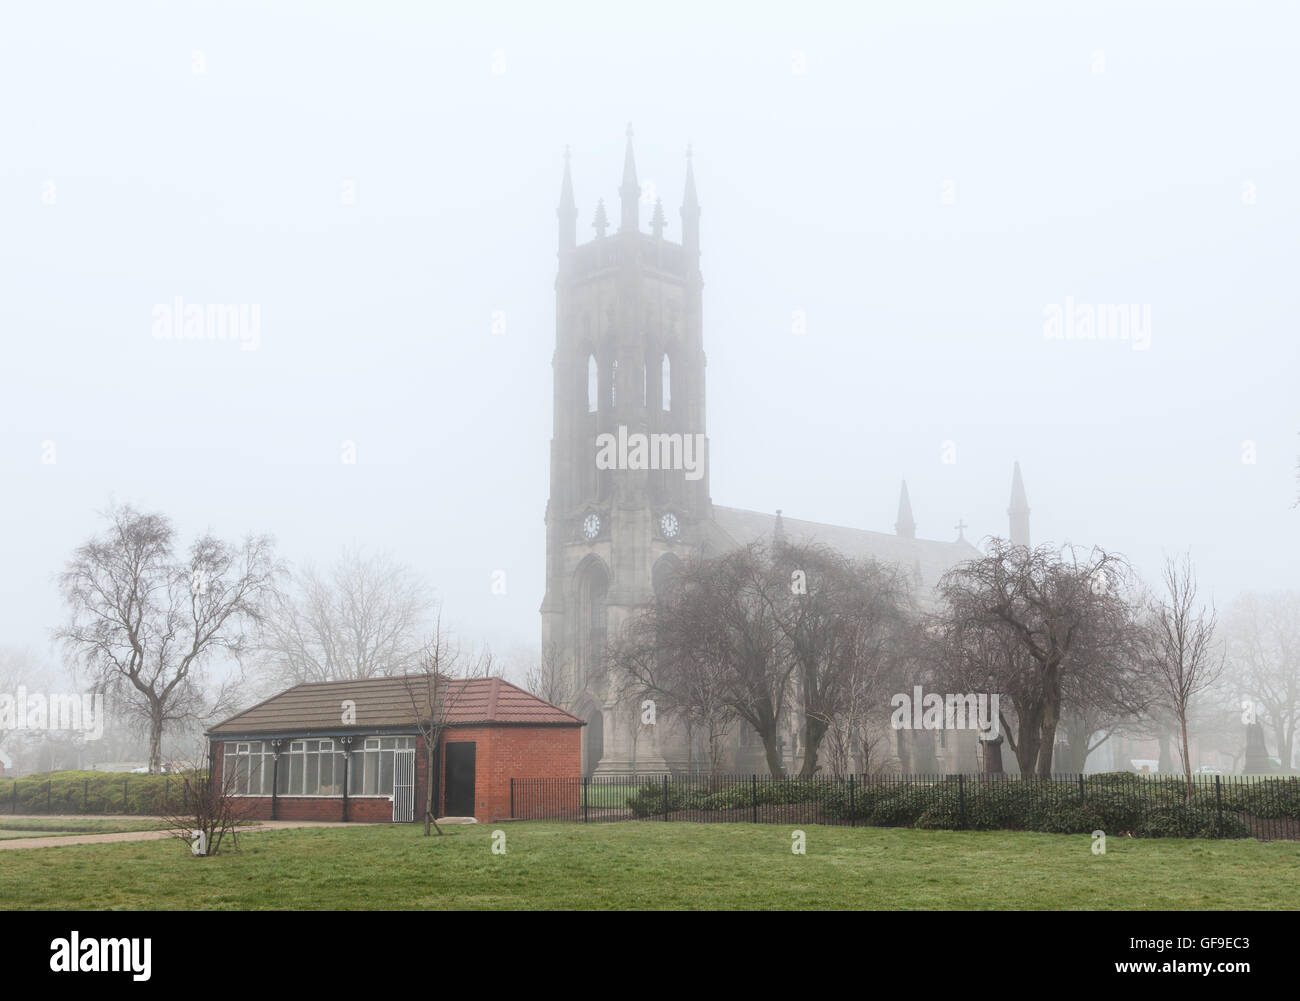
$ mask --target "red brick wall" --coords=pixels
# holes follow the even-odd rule
[[[442,740],[475,742],[475,818],[486,823],[510,818],[510,778],[578,778],[581,774],[581,727],[532,727],[482,726],[449,729]],[[276,797],[276,819],[342,821],[343,797]],[[392,801],[387,797],[348,797],[348,818],[357,821],[392,821]],[[417,737],[415,772],[415,821],[423,822],[427,766],[424,740]],[[272,797],[248,797],[249,817],[256,819],[271,819]],[[215,741],[213,758],[216,781],[220,781],[223,745]],[[436,815],[445,816],[445,782],[439,792]]]
[[[510,819],[510,778],[578,778],[581,774],[581,727],[496,727],[452,728],[444,735],[444,741],[471,741],[476,743],[476,775],[475,817],[482,823]]]
[[[342,821],[343,797],[282,797],[276,797],[275,820]],[[348,801],[348,820],[355,821],[388,822],[392,820],[392,800],[388,797],[359,797],[349,796]],[[246,816],[252,819],[272,819],[272,798],[268,796],[240,798],[247,810]]]

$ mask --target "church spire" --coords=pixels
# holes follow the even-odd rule
[[[1012,545],[1030,546],[1029,517],[1030,511],[1018,461],[1014,465],[1010,502],[1008,510],[1009,520],[1009,538]]]
[[[776,517],[773,532],[773,545],[778,547],[786,544],[786,536],[782,516],[782,512],[779,508],[776,512]]]
[[[665,225],[665,220],[661,198],[656,200],[651,222],[651,232],[655,239],[662,239]]]
[[[593,224],[597,238],[603,238],[606,234],[606,230],[608,226],[608,221],[603,201],[603,199],[599,199]]]
[[[687,267],[698,267],[699,247],[699,219],[701,211],[697,195],[692,163],[692,152],[689,144],[686,151],[687,169],[683,202],[680,212],[682,219],[682,244],[686,254]]]
[[[896,534],[901,537],[914,539],[916,535],[916,525],[913,517],[907,485],[904,479],[901,487],[898,512],[898,517],[895,524]]]
[[[570,168],[570,150],[566,144],[564,159],[564,171],[560,199],[557,209],[557,215],[559,222],[559,246],[561,250],[570,250],[576,246],[576,224],[578,212],[574,197]]]
[[[619,189],[622,206],[621,232],[636,233],[639,227],[639,203],[641,192],[636,173],[632,143],[633,129],[629,121],[626,133],[627,137],[622,184]]]

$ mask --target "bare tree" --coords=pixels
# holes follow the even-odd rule
[[[1217,682],[1224,669],[1225,656],[1215,636],[1217,618],[1213,608],[1198,604],[1198,586],[1189,555],[1180,559],[1166,558],[1162,575],[1165,597],[1150,601],[1147,637],[1148,660],[1160,685],[1163,706],[1176,723],[1188,796],[1192,794],[1191,760],[1188,733],[1188,717],[1193,701]]]
[[[666,640],[664,631],[671,628],[672,613],[662,601],[654,608],[629,618],[616,638],[611,643],[605,658],[619,684],[617,701],[627,707],[632,716],[634,734],[640,728],[636,707],[641,700],[650,698],[655,704],[655,711],[679,719],[686,732],[688,755],[693,755],[695,733],[701,733],[705,740],[710,776],[718,776],[725,739],[737,719],[726,664],[708,648],[685,645],[675,648]]]
[[[225,838],[229,838],[233,847],[237,848],[238,827],[248,822],[256,800],[237,794],[238,775],[223,762],[219,778],[208,771],[195,759],[183,771],[182,803],[186,805],[184,812],[176,812],[173,800],[171,810],[165,813],[164,818],[172,835],[190,844],[193,855],[204,857],[219,855]]]
[[[975,643],[975,663],[985,665],[1010,693],[1018,717],[1016,736],[1006,730],[1023,773],[1050,776],[1056,731],[1061,719],[1067,682],[1071,671],[1104,662],[1104,654],[1122,649],[1132,634],[1132,608],[1124,593],[1130,588],[1130,570],[1122,557],[1095,547],[1082,559],[1074,547],[1030,549],[993,538],[985,557],[963,563],[944,576],[939,586],[944,616],[955,640]],[[1010,652],[999,669],[997,658],[999,649]]]
[[[887,714],[881,708],[881,688],[878,679],[857,674],[847,680],[835,711],[830,714],[823,742],[832,774],[839,776],[852,772],[866,774],[878,769],[877,750],[883,742],[880,725],[887,725]]]
[[[817,772],[819,749],[832,720],[845,710],[855,686],[861,699],[867,689],[878,687],[888,664],[897,661],[903,653],[911,601],[901,572],[870,560],[854,562],[821,545],[778,546],[774,555],[779,577],[792,582],[792,586],[771,592],[777,600],[773,608],[782,635],[795,662],[796,691],[803,716],[803,756],[800,775],[809,777]]]
[[[70,612],[68,624],[58,632],[72,660],[86,670],[94,682],[122,695],[130,712],[147,724],[149,736],[148,767],[154,775],[160,771],[164,729],[170,724],[204,714],[207,663],[219,652],[237,660],[247,648],[245,628],[260,621],[277,573],[269,537],[249,537],[238,547],[206,534],[195,540],[184,557],[175,555],[175,530],[162,514],[144,514],[127,505],[108,510],[106,531],[77,549],[60,578],[60,587]]]
[[[436,821],[444,736],[460,708],[473,696],[469,682],[492,677],[494,664],[490,650],[471,655],[452,642],[442,628],[441,616],[438,612],[431,636],[426,640],[421,651],[416,671],[406,674],[401,679],[409,700],[411,719],[425,747],[424,835],[428,837],[433,829],[441,836],[443,831]]]
[[[15,700],[9,705],[8,712],[0,711],[0,747],[15,751],[19,743],[24,742],[28,735],[26,720],[17,718],[16,692],[20,686],[28,686],[38,675],[34,659],[30,652],[7,648],[0,648],[0,695]]]
[[[777,731],[790,697],[795,663],[778,621],[777,606],[789,595],[790,577],[783,578],[761,545],[754,544],[714,558],[696,557],[683,566],[660,597],[634,614],[639,623],[612,645],[607,660],[614,673],[621,672],[629,684],[683,713],[699,703],[699,686],[716,687],[717,695],[707,702],[725,707],[759,734],[772,775],[782,774]]]
[[[524,669],[523,687],[532,694],[561,708],[568,709],[573,693],[568,671],[556,643],[546,644],[538,658]]]
[[[384,675],[399,675],[413,669],[422,657],[423,639],[434,604],[430,589],[410,568],[384,553],[369,556],[356,547],[345,549],[327,575],[309,566],[294,574],[290,591],[278,594],[266,618],[260,641],[263,657],[276,681],[282,686],[310,682],[364,679]]]
[[[1279,757],[1287,770],[1292,767],[1297,727],[1300,723],[1300,592],[1288,591],[1266,594],[1246,594],[1233,604],[1226,624],[1229,662],[1244,695],[1259,709],[1259,714],[1276,736]]]

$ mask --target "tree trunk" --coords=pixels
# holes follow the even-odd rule
[[[161,743],[163,730],[162,707],[156,704],[151,707],[149,734],[149,755],[148,766],[149,774],[156,775],[161,772]]]
[[[783,766],[776,740],[775,731],[770,734],[762,734],[766,759],[770,774],[774,777],[780,777],[783,771]]]
[[[426,802],[424,830],[424,836],[429,837],[431,829],[436,829],[440,837],[444,834],[435,819],[436,807],[437,773],[439,757],[437,750],[439,735],[435,734],[431,737],[426,737]]]
[[[807,717],[805,727],[805,753],[800,773],[801,777],[812,777],[816,770],[819,748],[827,729],[825,722],[813,717]]]
[[[1037,775],[1041,778],[1051,777],[1056,731],[1059,722],[1060,706],[1059,679],[1055,671],[1059,661],[1050,669],[1046,683],[1047,690],[1044,694],[1037,766]]]
[[[1186,717],[1186,713],[1182,712],[1180,716],[1181,744],[1184,776],[1186,781],[1187,797],[1189,801],[1193,794],[1192,768],[1191,763]]]

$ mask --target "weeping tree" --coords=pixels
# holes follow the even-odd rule
[[[77,549],[58,580],[69,613],[66,625],[57,632],[71,660],[89,675],[92,683],[115,696],[148,732],[148,765],[151,775],[161,771],[163,735],[167,727],[228,710],[230,689],[210,687],[206,669],[218,655],[237,661],[248,646],[250,630],[261,620],[279,574],[270,538],[249,536],[240,544],[229,543],[206,533],[180,552],[170,519],[125,505],[111,508],[104,514],[105,529]]]
[[[960,564],[944,576],[939,585],[940,613],[953,642],[973,644],[971,658],[987,667],[990,683],[1010,694],[1016,717],[1016,729],[1006,731],[1023,775],[1050,776],[1056,735],[1070,688],[1085,677],[1100,684],[1102,674],[1133,645],[1132,573],[1124,558],[1096,547],[1085,554],[1073,546],[1028,548],[993,538],[984,557]]]

